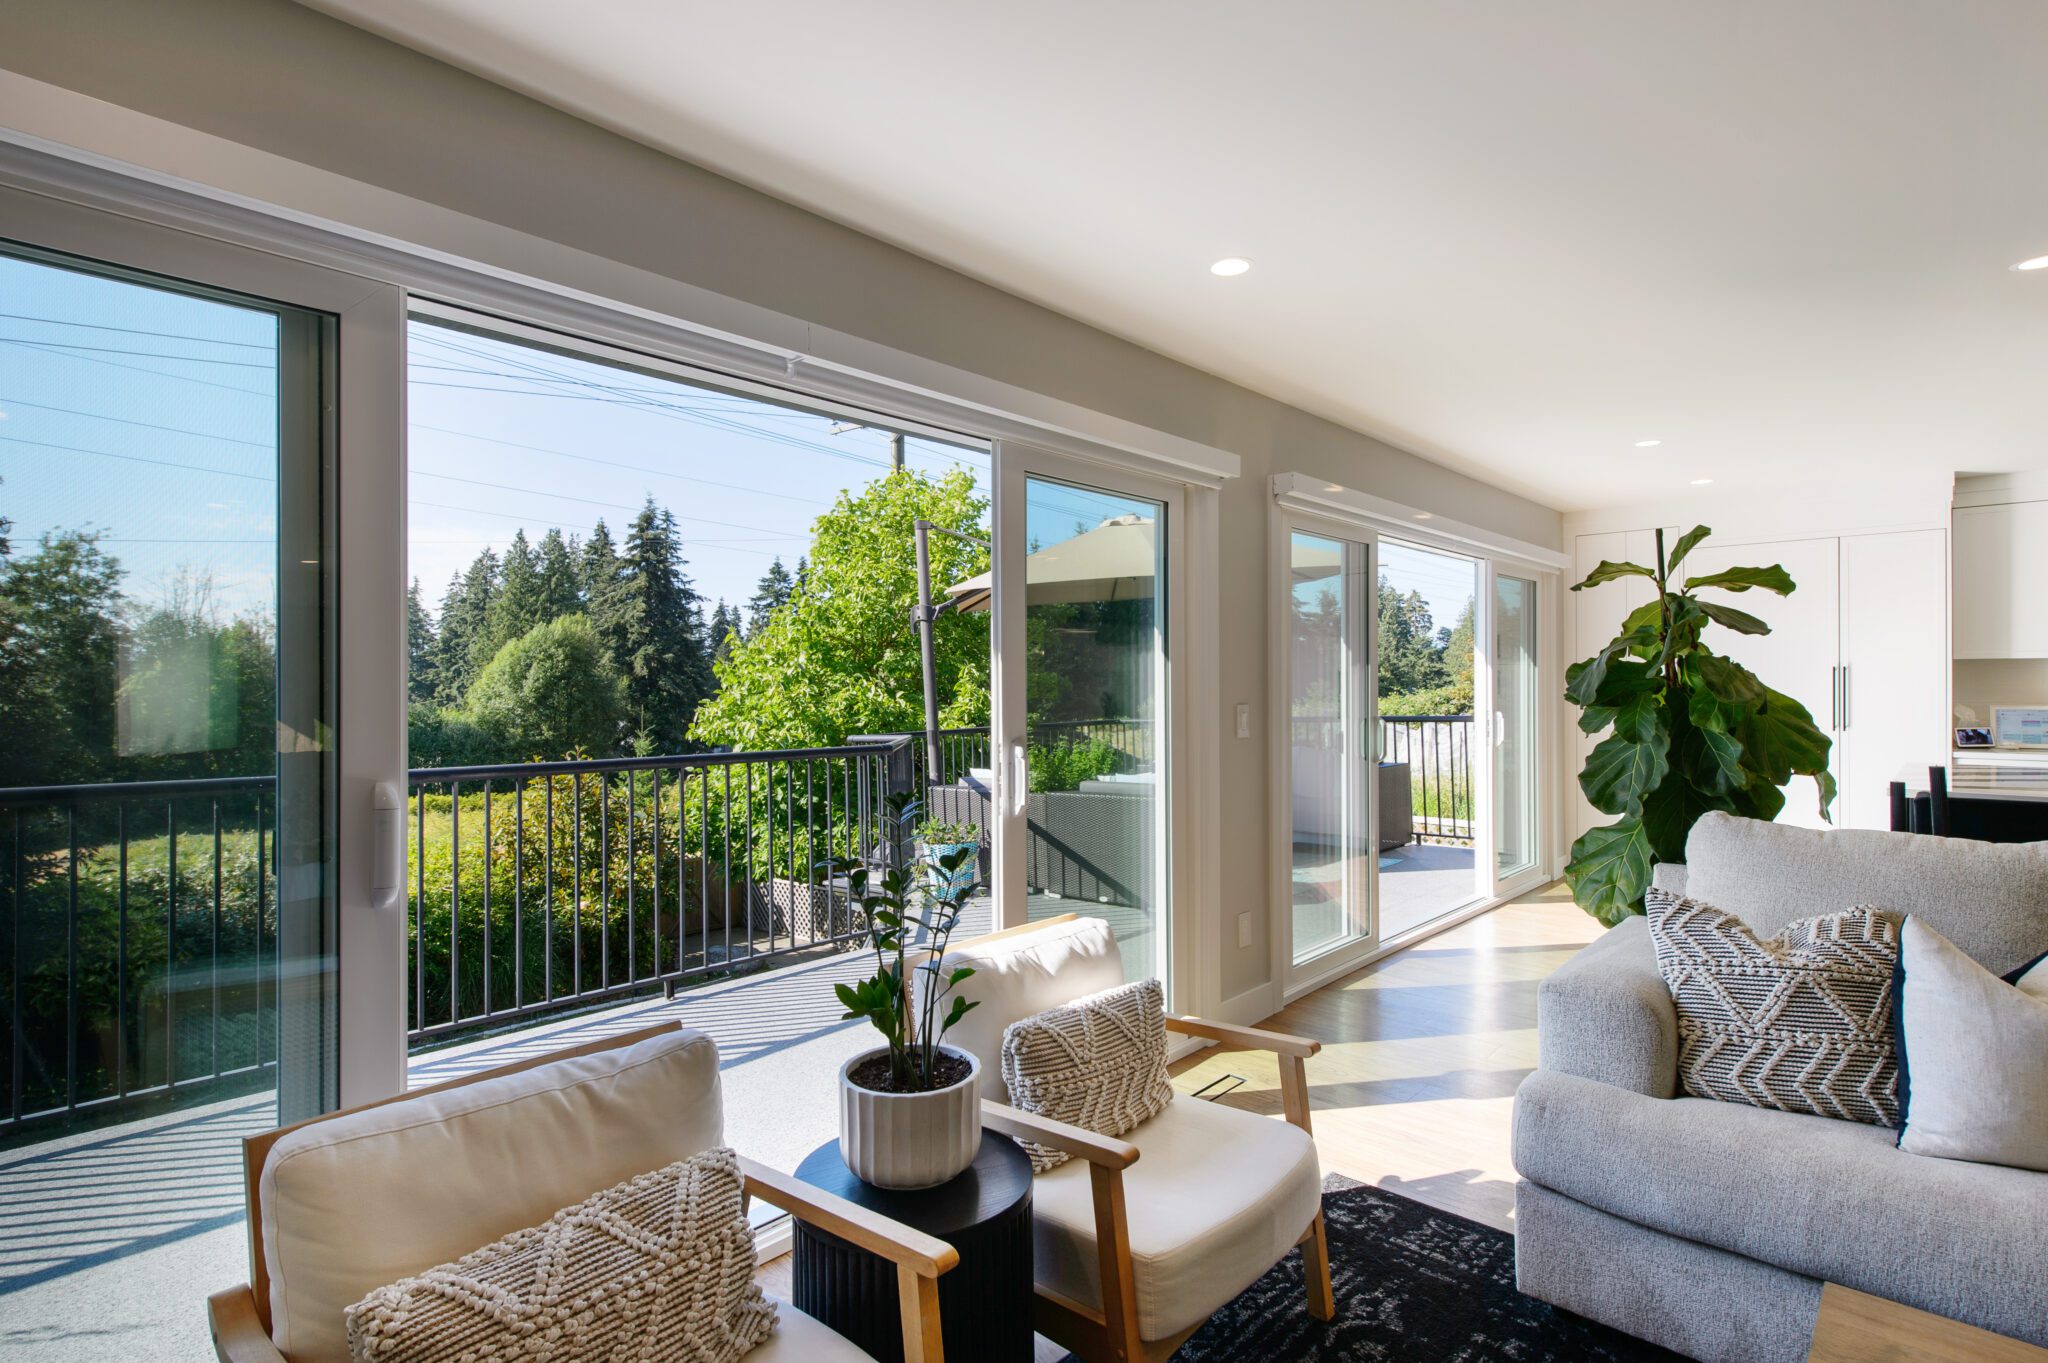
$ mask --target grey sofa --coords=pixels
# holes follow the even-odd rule
[[[1520,1085],[1514,1107],[1518,1284],[1524,1293],[1712,1363],[1793,1363],[1806,1357],[1823,1280],[2048,1346],[2048,1174],[1905,1155],[1885,1128],[1677,1096],[1675,1009],[1656,966],[1644,919],[1614,928],[1546,980],[1539,991],[1539,1068]],[[1994,972],[2006,973],[2048,949],[2048,844],[2003,845],[1882,832],[1820,832],[1709,814],[1690,833],[1686,866],[1659,866],[1657,883],[1736,913],[1765,936],[1797,918],[1867,903],[1917,914]]]

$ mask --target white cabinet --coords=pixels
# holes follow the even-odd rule
[[[1957,508],[1954,513],[1955,656],[1960,659],[2048,658],[2048,615],[2037,592],[2048,575],[2048,502],[2034,501]]]
[[[1838,777],[1845,777],[1836,820],[1840,827],[1889,829],[1888,783],[1904,769],[1946,763],[1950,749],[1946,623],[1948,592],[1943,537],[1938,529],[1844,537],[1842,544],[1842,672]]]
[[[1889,828],[1888,783],[1904,768],[1945,762],[1948,751],[1948,558],[1944,531],[1926,529],[1727,545],[1708,540],[1681,565],[1680,578],[1702,576],[1728,567],[1782,564],[1797,586],[1788,598],[1755,590],[1734,595],[1708,588],[1704,595],[1758,615],[1773,627],[1769,635],[1752,636],[1709,625],[1707,643],[1755,672],[1766,684],[1800,701],[1835,742],[1830,767],[1839,785],[1833,827]],[[1640,578],[1577,593],[1573,660],[1588,656],[1606,642],[1629,610],[1649,600],[1654,588]],[[1578,536],[1576,547],[1580,576],[1604,557],[1650,562],[1650,531]],[[1812,779],[1798,776],[1788,788],[1782,822],[1825,828]],[[1587,805],[1573,786],[1574,836],[1606,820]],[[1594,740],[1581,734],[1575,750],[1582,763]],[[1959,510],[1957,559],[1961,563],[1963,524]]]

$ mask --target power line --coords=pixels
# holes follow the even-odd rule
[[[24,314],[0,313],[0,319],[16,320],[161,338],[268,351],[275,351],[275,343],[258,343],[233,341],[175,333],[147,330]]]
[[[637,515],[642,508],[611,503],[541,489],[529,488],[414,469],[414,475],[552,499],[578,502]],[[779,528],[752,525],[719,518],[694,517],[680,515],[663,509],[677,520],[749,530],[780,535]]]
[[[122,355],[265,370],[274,370],[274,364],[142,351],[112,347],[90,346],[76,343],[28,338],[0,337],[0,343],[5,343],[63,350]]]
[[[201,438],[271,450],[276,449],[276,441],[253,441],[182,428],[43,404],[16,398],[0,397],[0,403],[10,403],[16,406],[32,408]]]
[[[744,485],[729,483],[669,472],[659,469],[487,436],[471,432],[413,422],[410,429],[423,430],[561,457],[645,474],[701,484],[820,507],[828,507],[831,503]]]
[[[117,453],[1,435],[0,441],[34,446],[113,459],[270,483],[274,483],[276,479],[260,475],[220,469],[178,462]]]
[[[62,350],[49,350],[42,343],[18,341],[8,343],[35,349],[55,357],[147,374],[158,377],[267,398],[276,398],[276,393],[264,390],[244,388],[240,386],[103,359],[88,355],[71,354]]]

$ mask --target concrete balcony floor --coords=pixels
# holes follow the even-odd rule
[[[276,1125],[274,1095],[266,1091],[0,1151],[0,1358],[56,1363],[148,1358],[155,1363],[201,1363],[213,1357],[203,1313],[206,1294],[248,1279],[239,1141]],[[872,1044],[867,1024],[842,1022],[830,985],[871,971],[870,952],[842,951],[707,985],[667,999],[654,996],[414,1055],[409,1066],[412,1086],[426,1086],[533,1055],[672,1019],[709,1033],[720,1044],[727,1143],[750,1156],[786,1170],[837,1134],[836,1073],[847,1058]],[[1139,975],[1148,973],[1154,945],[1150,921],[1140,910],[1032,895],[1027,913],[1033,921],[1076,910],[1108,918]],[[957,935],[962,940],[990,930],[991,902],[982,897],[966,905]]]

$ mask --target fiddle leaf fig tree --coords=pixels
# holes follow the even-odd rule
[[[1589,831],[1574,843],[1565,875],[1578,905],[1609,926],[1640,910],[1655,861],[1682,862],[1688,833],[1698,817],[1713,809],[1769,821],[1785,806],[1784,786],[1797,774],[1815,778],[1822,817],[1828,819],[1837,788],[1828,767],[1832,741],[1803,706],[1702,641],[1709,624],[1751,636],[1771,632],[1762,618],[1698,592],[1791,594],[1796,585],[1782,567],[1730,568],[1677,582],[1680,565],[1711,532],[1697,525],[1666,550],[1662,530],[1657,533],[1655,567],[1603,561],[1573,591],[1629,577],[1650,578],[1658,596],[1622,621],[1619,633],[1595,655],[1568,668],[1565,696],[1582,710],[1579,727],[1588,734],[1607,733],[1588,756],[1578,781],[1589,803],[1617,821]]]

